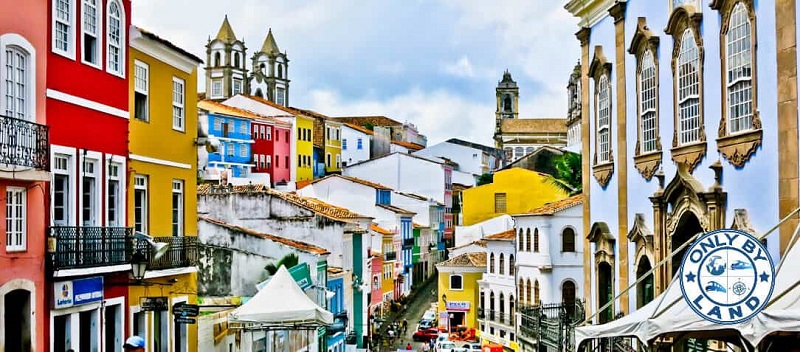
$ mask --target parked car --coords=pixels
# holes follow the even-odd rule
[[[456,345],[453,342],[446,340],[439,342],[435,345],[436,347],[436,352],[454,352],[454,349],[456,349]]]
[[[436,340],[437,345],[439,342],[448,341],[449,341],[449,335],[450,334],[446,333],[439,332],[437,337]]]
[[[430,320],[428,320],[422,319],[424,320],[420,320],[417,326],[417,330],[423,330],[430,329],[435,327],[434,321]]]
[[[460,347],[456,347],[451,350],[451,352],[468,352],[470,351],[466,348]]]
[[[436,312],[432,310],[427,310],[423,315],[422,319],[420,320],[427,320],[432,321],[436,319]]]
[[[415,341],[420,341],[427,342],[429,341],[437,338],[439,334],[438,330],[429,328],[430,329],[425,329],[416,331],[411,338]]]
[[[480,352],[481,350],[481,344],[477,343],[467,343],[469,344],[464,344],[462,347],[468,350],[468,352]]]

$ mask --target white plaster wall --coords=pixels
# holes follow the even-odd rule
[[[483,237],[498,233],[505,231],[514,227],[514,219],[508,215],[501,215],[494,218],[486,220],[482,222],[468,226],[455,226],[455,241],[454,245],[457,247],[463,245],[482,239]]]
[[[411,211],[416,213],[412,219],[413,222],[424,226],[432,226],[430,219],[431,206],[430,202],[421,200],[394,192],[393,192],[391,196],[392,197],[391,204],[400,208]]]
[[[342,160],[349,165],[370,159],[370,154],[371,136],[347,126],[343,124],[342,129],[342,138],[347,141],[347,149],[342,149],[341,153],[342,155]],[[358,144],[357,139],[362,138],[362,149],[357,149]]]
[[[445,157],[458,164],[459,171],[471,174],[482,174],[484,168],[482,164],[483,155],[487,153],[482,150],[447,142],[442,142],[421,150],[414,152],[415,155],[426,157]],[[486,167],[491,170],[496,158],[492,156],[488,156],[489,163]]]
[[[472,187],[476,185],[476,179],[477,181],[476,174],[453,170],[452,173],[452,182]]]
[[[465,246],[455,249],[451,249],[448,253],[448,259],[453,258],[465,253],[474,253],[487,251],[485,247],[474,244],[470,244],[472,245]]]
[[[222,102],[222,104],[254,112],[254,113],[266,116],[287,116],[291,115],[290,113],[243,96],[234,96]],[[266,90],[263,90],[265,94],[266,98]]]
[[[441,203],[445,203],[445,181],[444,170],[441,164],[400,153],[390,155],[347,167],[343,170],[343,174],[375,182],[402,192],[412,193],[432,198]]]
[[[510,311],[510,302],[517,301],[517,289],[515,283],[515,275],[510,275],[509,268],[509,259],[511,255],[515,255],[514,242],[489,240],[486,247],[487,259],[487,267],[486,272],[482,275],[481,286],[483,287],[485,303],[485,309],[490,309],[491,292],[494,292],[495,297],[494,308],[495,314],[499,314],[500,310],[500,294],[502,293],[504,297],[504,305],[503,310],[505,314],[506,324],[500,324],[494,321],[486,320],[487,325],[492,325],[496,327],[495,331],[495,335],[499,335],[498,329],[508,330],[509,326],[514,327],[508,322]],[[499,271],[499,259],[501,252],[504,257],[504,264],[502,276]],[[491,262],[489,259],[494,253],[494,273],[490,270]],[[515,303],[515,307],[519,306]]]

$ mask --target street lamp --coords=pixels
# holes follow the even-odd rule
[[[147,266],[147,259],[144,254],[142,249],[138,249],[133,255],[131,259],[131,272],[133,279],[137,282],[141,282],[144,278]]]
[[[150,249],[149,247],[147,248],[137,248],[131,258],[131,273],[134,279],[137,283],[143,281],[147,269],[148,261],[145,251]],[[156,260],[163,256],[169,250],[169,244],[156,242],[154,241],[153,237],[140,232],[134,232],[134,238],[138,240],[142,240],[149,244],[149,245],[153,250],[152,260]]]

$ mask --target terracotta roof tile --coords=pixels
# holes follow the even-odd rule
[[[198,107],[213,113],[220,114],[250,119],[269,123],[287,125],[285,122],[278,121],[271,117],[257,114],[247,110],[229,106],[221,103],[209,100],[198,101]]]
[[[324,119],[329,119],[330,117],[312,110],[298,108],[296,107],[291,107],[291,109],[293,109],[307,116],[312,117]]]
[[[152,40],[156,41],[186,57],[191,59],[199,64],[203,63],[203,60],[193,54],[165,39],[153,33],[138,26],[133,26],[137,28],[142,35]]]
[[[327,269],[328,274],[332,274],[334,275],[343,273],[344,271],[343,269],[338,267],[328,266]]]
[[[477,240],[472,242],[455,247],[450,248],[450,250],[454,250],[464,248],[472,245],[476,245],[485,248],[487,245],[486,241],[482,240]]]
[[[315,181],[313,180],[305,180],[301,181],[297,181],[296,184],[296,189],[301,189],[313,183]]]
[[[209,223],[213,224],[235,231],[254,236],[269,240],[307,252],[320,255],[330,254],[329,251],[321,247],[301,241],[297,241],[274,235],[258,232],[254,230],[235,225],[229,224],[221,220],[211,218],[203,216],[198,216],[198,218]]]
[[[331,117],[334,119],[338,120],[342,122],[356,124],[361,126],[365,126],[368,124],[375,126],[402,126],[403,124],[397,121],[392,119],[385,116],[350,116],[348,117]]]
[[[386,186],[380,184],[354,177],[336,174],[332,174],[322,178],[314,180],[310,183],[314,184],[326,179],[333,178],[341,178],[348,181],[355,183],[361,184],[369,187],[381,190],[393,190]],[[299,190],[299,185],[298,188]]]
[[[548,203],[538,208],[534,209],[527,213],[519,215],[552,215],[563,210],[579,205],[583,204],[583,200],[584,198],[582,194],[580,194],[561,200]]]
[[[413,222],[412,223],[413,228],[427,228],[430,226],[427,226]]]
[[[261,184],[257,184],[234,186],[230,187],[207,184],[198,185],[197,195],[204,195],[248,194],[262,193],[272,195],[294,204],[312,211],[320,215],[334,220],[346,222],[353,222],[354,219],[366,219],[370,217],[353,212],[347,209],[329,204],[314,198],[306,197],[301,196],[293,192],[283,192],[271,189]]]
[[[484,237],[484,239],[489,240],[514,240],[516,237],[516,231],[513,227],[511,229]]]
[[[425,148],[424,146],[414,143],[402,141],[398,141],[394,140],[390,143],[405,147],[406,148],[414,150],[421,150]]]
[[[374,135],[374,131],[372,131],[364,127],[360,126],[356,124],[348,123],[344,123],[347,127],[351,128],[366,134],[370,135]]]
[[[531,118],[529,119],[503,119],[501,123],[501,129],[503,133],[567,133],[566,118]]]
[[[448,267],[485,267],[487,262],[486,257],[486,252],[475,252],[473,253],[465,253],[437,264],[437,266]]]
[[[377,204],[375,205],[379,207],[402,215],[413,215],[417,213],[410,211],[409,211],[395,206],[383,204]]]
[[[370,229],[373,231],[378,233],[382,235],[394,235],[394,232],[391,231],[383,228],[374,223],[371,223],[370,225]]]
[[[272,107],[283,111],[289,114],[294,115],[298,115],[302,113],[295,109],[286,107],[273,102],[263,98],[257,96],[242,94],[237,94],[242,96],[255,101]]]

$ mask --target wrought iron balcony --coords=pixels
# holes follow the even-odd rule
[[[152,237],[155,242],[167,243],[169,246],[167,251],[164,255],[157,259],[152,258],[149,244],[144,241],[138,241],[136,245],[137,250],[142,249],[148,261],[147,270],[156,270],[178,268],[183,267],[196,266],[198,261],[198,254],[197,237],[193,236],[165,236],[163,237]]]
[[[412,248],[414,246],[415,242],[414,238],[407,238],[403,240],[403,248],[406,249]]]
[[[11,165],[50,171],[50,158],[49,127],[47,126],[24,120],[6,116],[0,115],[0,165]]]
[[[483,308],[479,308],[478,311],[478,319],[485,319],[485,310]]]
[[[55,226],[49,227],[48,250],[51,258],[53,270],[96,267],[125,264],[129,263],[133,250],[133,228],[119,227],[95,227],[73,226]]]
[[[396,260],[396,252],[387,252],[385,253],[384,254],[384,260],[387,261],[391,261]]]
[[[489,310],[489,320],[495,321],[496,316],[495,311],[496,310]]]

